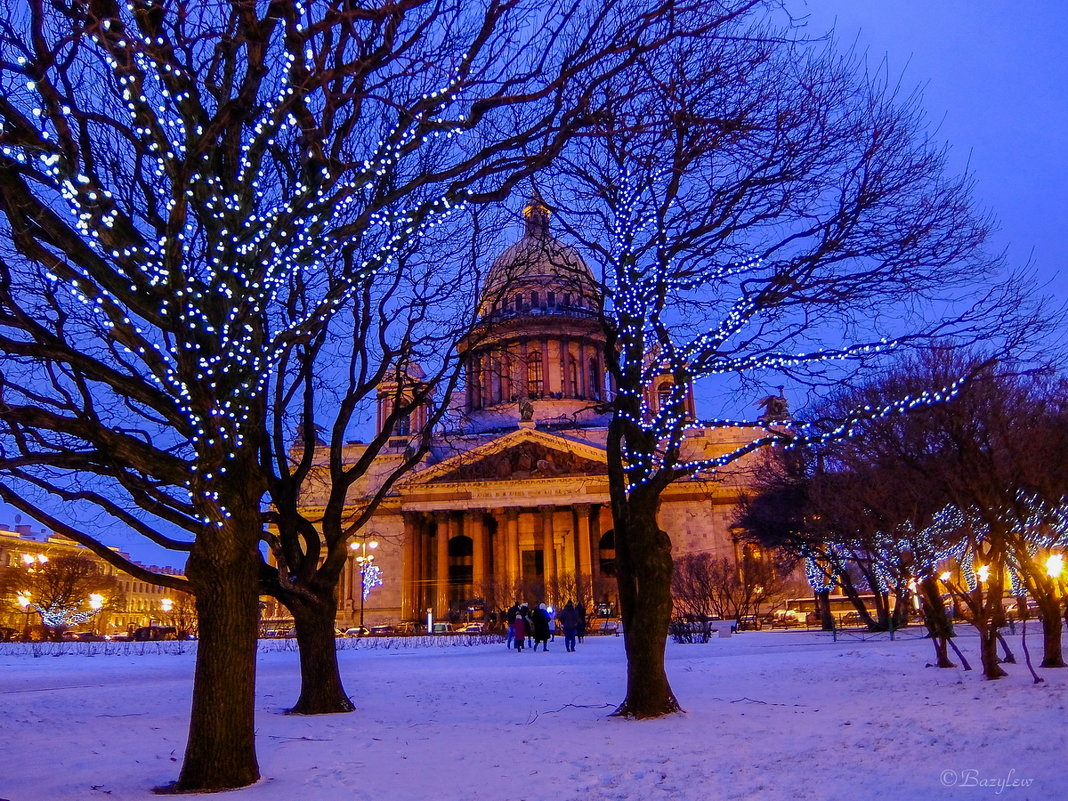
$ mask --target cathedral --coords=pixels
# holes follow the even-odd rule
[[[525,235],[497,258],[482,282],[477,325],[461,347],[464,376],[453,425],[436,436],[429,456],[397,486],[353,545],[339,592],[338,626],[398,624],[405,621],[478,620],[517,601],[560,603],[570,599],[611,611],[615,601],[614,548],[605,445],[609,412],[604,403],[615,392],[603,362],[605,335],[599,322],[600,299],[595,278],[578,252],[551,235],[549,211],[535,199],[524,208]],[[665,492],[659,518],[676,555],[701,551],[736,560],[739,555],[730,530],[745,472],[738,469],[714,477],[679,481]],[[691,458],[712,458],[752,439],[752,429],[693,429],[685,445]],[[422,420],[413,419],[397,431],[368,480],[397,464]],[[384,384],[379,390],[379,422],[389,413],[397,384]],[[647,401],[652,409],[672,390],[668,377],[650,387]],[[363,448],[351,443],[346,458],[358,459]],[[311,494],[304,501],[311,513],[318,500]],[[692,392],[687,397],[690,415],[694,413]]]

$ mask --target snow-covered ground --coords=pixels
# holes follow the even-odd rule
[[[1049,801],[1068,798],[1067,670],[1041,670],[1046,682],[1035,686],[1022,662],[1018,636],[1009,638],[1022,664],[1008,666],[1010,678],[988,683],[978,673],[977,641],[963,630],[958,641],[977,668],[971,672],[930,668],[931,644],[919,639],[838,640],[817,632],[750,632],[702,644],[668,644],[669,678],[687,713],[640,723],[607,717],[624,693],[623,638],[591,637],[569,654],[558,637],[547,653],[513,652],[498,644],[439,648],[361,647],[340,652],[342,673],[359,710],[352,715],[290,717],[283,712],[295,698],[298,668],[296,652],[275,650],[260,654],[257,722],[261,783],[217,797],[245,801],[628,801],[745,799],[749,801],[969,801],[988,798]],[[0,646],[0,800],[153,799],[150,788],[176,779],[184,746],[193,662],[192,653],[167,654],[150,644],[146,655],[31,656],[25,646]]]

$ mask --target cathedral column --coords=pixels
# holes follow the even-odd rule
[[[578,352],[577,375],[579,388],[578,393],[580,397],[587,399],[591,397],[589,390],[588,370],[587,359],[587,347],[584,339],[580,339],[578,343]]]
[[[570,396],[568,385],[568,342],[566,337],[562,337],[557,342],[558,348],[557,371],[559,376],[558,383],[558,390],[564,398]]]
[[[473,545],[472,560],[473,558],[472,575],[473,595],[485,597],[484,587],[486,576],[486,560],[487,552],[486,529],[483,517],[484,510],[480,509],[468,510],[465,516],[465,522],[469,524],[471,538]]]
[[[590,518],[590,512],[591,508],[589,504],[576,504],[574,508],[576,513],[576,531],[575,535],[576,547],[576,578],[581,582],[592,582],[592,552]]]
[[[504,349],[501,356],[501,401],[505,403],[511,403],[514,392],[512,381],[512,375],[514,362],[509,351]]]
[[[491,568],[492,576],[497,592],[499,602],[503,600],[500,596],[500,592],[505,588],[507,568],[505,556],[506,552],[506,527],[505,518],[501,510],[497,509],[490,512],[496,524],[492,545],[492,563]]]
[[[518,348],[519,356],[516,367],[517,373],[515,380],[515,385],[518,395],[521,399],[530,395],[531,391],[529,383],[528,354],[528,345],[525,338],[519,342]]]
[[[555,507],[551,506],[540,506],[542,521],[543,577],[547,600],[553,600],[557,575],[553,522]]]
[[[546,337],[540,340],[540,346],[542,354],[543,374],[543,385],[542,392],[545,397],[550,397],[552,392],[558,391],[558,388],[554,388],[552,378],[553,372],[551,368],[551,363],[549,355],[549,341]]]
[[[595,591],[601,577],[600,560],[600,552],[599,545],[601,534],[601,512],[604,507],[598,506],[593,506],[593,513],[590,518],[590,525],[589,540],[591,547],[591,576]],[[600,600],[594,595],[594,601]]]
[[[401,608],[400,617],[402,621],[416,618],[415,610],[417,601],[415,596],[416,586],[415,580],[416,572],[416,565],[415,558],[416,546],[415,539],[418,534],[418,529],[414,513],[403,513],[403,537],[402,560]]]
[[[442,619],[447,615],[449,607],[448,588],[448,549],[450,514],[444,511],[437,511],[435,515],[437,526],[435,534],[436,541],[435,545],[436,555],[434,615],[436,619]]]
[[[506,518],[506,562],[507,566],[506,579],[509,593],[515,593],[515,586],[521,578],[520,572],[521,564],[519,549],[519,508],[507,508],[505,512]]]

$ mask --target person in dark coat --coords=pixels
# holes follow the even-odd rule
[[[536,653],[539,642],[543,644],[543,651],[547,651],[548,642],[550,637],[550,616],[547,610],[546,604],[542,603],[532,612],[533,624],[534,650]]]
[[[523,618],[525,626],[526,638],[526,643],[527,647],[533,647],[534,643],[533,636],[534,632],[533,619],[530,608],[527,603],[522,603],[517,614]]]
[[[573,603],[569,600],[564,607],[560,614],[559,619],[564,635],[565,649],[569,652],[574,652],[576,647],[576,640],[579,623],[579,618],[578,613]]]
[[[528,633],[527,628],[527,622],[522,614],[517,614],[512,624],[512,628],[514,635],[514,641],[517,652],[522,652],[524,647],[524,643]]]
[[[578,642],[582,643],[586,634],[587,623],[585,607],[582,603],[579,603],[575,609],[578,618],[577,637]]]

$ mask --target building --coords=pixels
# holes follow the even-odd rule
[[[500,255],[488,272],[478,304],[478,324],[460,348],[466,378],[452,427],[435,438],[428,459],[400,483],[356,541],[340,589],[338,626],[356,625],[363,605],[367,625],[448,617],[464,619],[509,606],[516,600],[562,602],[570,598],[612,606],[615,595],[613,575],[614,542],[609,504],[605,443],[609,418],[604,402],[615,391],[602,363],[606,338],[599,322],[597,284],[580,254],[551,235],[548,210],[535,199],[524,210],[526,230],[522,238]],[[677,554],[700,551],[737,560],[737,547],[730,530],[742,481],[739,471],[712,479],[680,481],[665,492],[660,518]],[[752,439],[752,429],[693,430],[684,447],[692,458],[717,457]],[[364,492],[401,459],[421,419],[401,426],[369,475]],[[379,423],[390,411],[399,387],[394,381],[379,388]],[[648,403],[653,410],[673,388],[668,377],[651,387]],[[370,568],[382,582],[361,599],[361,574]],[[324,498],[312,489],[303,499],[307,516],[314,517]],[[355,443],[347,447],[346,460],[358,460],[364,447]],[[687,390],[688,409],[693,415],[693,393]]]
[[[105,599],[103,610],[95,617],[75,629],[94,630],[103,634],[126,632],[141,627],[164,622],[169,614],[169,609],[176,593],[161,586],[138,580],[118,570],[79,544],[60,535],[42,530],[34,534],[29,525],[17,524],[12,530],[0,526],[0,578],[11,571],[26,569],[27,564],[55,558],[60,555],[75,554],[86,556],[98,564],[103,575],[114,576],[115,597]],[[0,628],[21,632],[29,625],[41,623],[37,615],[20,604],[17,597],[0,597]],[[182,571],[172,568],[149,566],[153,572],[181,575]],[[0,586],[7,586],[7,581],[0,581]]]

